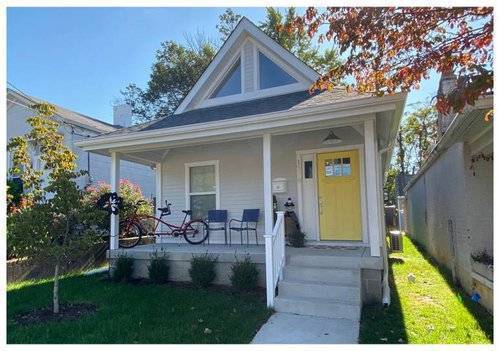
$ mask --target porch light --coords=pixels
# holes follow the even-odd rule
[[[330,145],[333,144],[337,144],[343,141],[342,140],[337,136],[335,134],[332,129],[331,131],[330,129],[329,133],[325,139],[323,139],[322,144]]]

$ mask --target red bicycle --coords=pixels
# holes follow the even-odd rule
[[[208,225],[201,219],[194,219],[186,222],[187,218],[192,214],[192,210],[182,210],[185,215],[181,225],[179,226],[165,222],[162,218],[171,214],[170,208],[171,204],[166,201],[166,207],[158,209],[161,213],[159,218],[151,215],[140,215],[136,213],[141,204],[146,203],[142,199],[136,203],[133,215],[120,222],[119,246],[123,248],[131,248],[140,243],[142,236],[164,235],[168,235],[176,237],[182,235],[187,242],[195,245],[203,243],[207,239],[209,234]],[[157,231],[160,226],[166,227],[166,231]]]

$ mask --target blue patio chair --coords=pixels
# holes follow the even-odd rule
[[[207,221],[209,228],[209,232],[214,231],[224,231],[225,244],[227,244],[227,210],[209,210],[208,213]],[[209,237],[210,239],[210,235],[209,233]]]
[[[229,241],[231,246],[232,231],[240,232],[241,245],[243,242],[243,232],[246,231],[247,237],[247,246],[249,243],[249,231],[255,231],[256,243],[258,246],[258,241],[257,226],[259,219],[259,209],[244,209],[243,211],[242,220],[235,219],[231,219],[229,223]],[[239,226],[233,226],[232,223],[236,222],[240,224]]]

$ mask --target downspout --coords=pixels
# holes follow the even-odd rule
[[[386,228],[385,225],[384,214],[382,214],[382,229],[383,229],[380,233],[381,238],[380,239],[382,244],[383,266],[382,291],[382,302],[384,306],[389,306],[391,302],[390,289],[388,277],[389,273],[389,267],[387,249],[387,241],[385,235]],[[391,143],[389,146],[379,151],[380,159],[381,161],[382,154],[386,153],[394,147]],[[385,173],[385,166],[381,165],[383,171],[382,178],[381,191],[383,192],[383,188]],[[382,201],[382,210],[383,208],[383,200]],[[383,193],[381,198],[383,199]]]

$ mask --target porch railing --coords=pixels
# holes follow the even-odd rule
[[[284,212],[278,210],[276,222],[274,226],[272,234],[264,234],[265,242],[266,264],[266,285],[267,307],[274,307],[274,298],[277,284],[282,274],[282,270],[285,263],[285,233]]]

